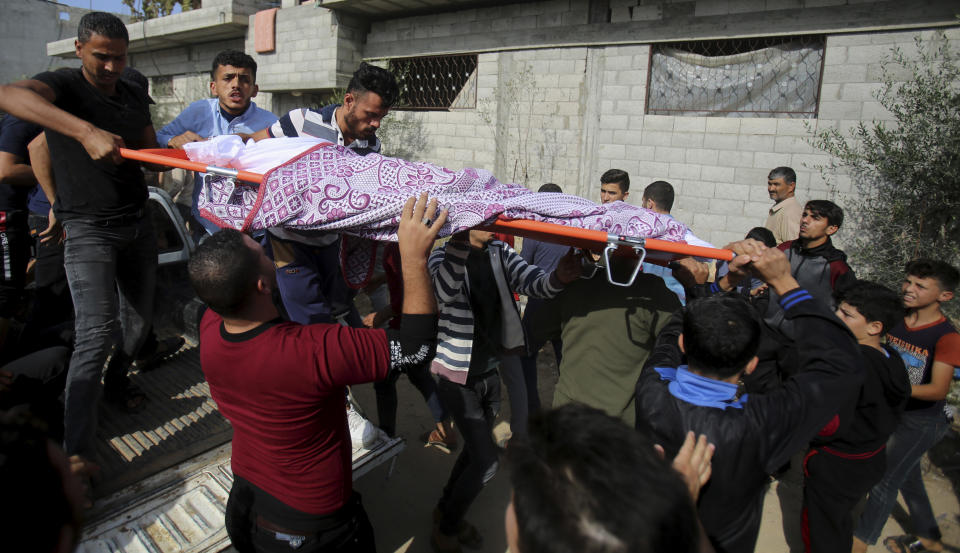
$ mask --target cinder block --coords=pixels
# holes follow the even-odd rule
[[[740,131],[740,135],[775,135],[777,132],[777,124],[778,120],[773,118],[745,118],[741,120]]]
[[[701,180],[708,182],[714,182],[718,183],[718,189],[721,184],[734,182],[735,178],[735,169],[731,167],[727,167],[712,165],[701,165]]]
[[[743,209],[743,200],[723,199],[714,198],[710,203],[710,209],[712,214],[717,214],[726,216],[728,226],[730,217],[742,217]],[[751,227],[749,227],[744,232],[744,233]]]
[[[705,133],[704,138],[703,147],[708,148],[722,150],[733,150],[737,148],[738,136],[733,134]],[[723,152],[723,156],[727,156],[727,152]]]
[[[557,86],[565,88],[578,88],[582,85],[584,76],[581,72],[580,74],[564,74],[556,76],[558,79]],[[607,91],[605,88],[605,94]]]
[[[670,146],[672,141],[673,133],[660,131],[651,131],[644,128],[641,144],[651,146]]]
[[[682,133],[674,132],[671,137],[671,145],[689,148],[697,148],[702,147],[704,135],[703,133]]]
[[[706,132],[711,133],[740,133],[740,128],[741,118],[729,117],[706,117],[705,128]]]
[[[872,33],[849,33],[851,34],[833,35],[829,36],[827,46],[854,46],[872,44]]]
[[[601,115],[600,120],[600,126],[606,129],[621,130],[626,130],[628,127],[628,118],[621,115]]]
[[[765,169],[768,171],[772,168],[789,164],[790,155],[767,152],[755,152],[754,159],[754,167],[760,169]]]
[[[805,119],[778,119],[777,124],[777,136],[810,136],[810,131],[809,129],[811,120]]]
[[[727,150],[723,151],[723,155],[719,157],[717,165],[737,168],[740,167],[753,167],[753,159],[754,155],[752,151],[746,150]]]
[[[726,225],[726,215],[707,213],[695,213],[693,219],[692,230],[700,237],[709,235],[712,231],[725,229]]]
[[[847,63],[847,46],[835,46],[830,43],[829,42],[827,47],[825,47],[824,56],[824,65],[829,66]]]
[[[746,184],[750,189],[750,200],[755,201],[766,201],[769,197],[766,188],[767,177],[770,168],[753,168],[739,167],[735,169],[735,184]]]
[[[700,0],[696,2],[694,14],[695,17],[705,17],[721,15],[726,15],[729,11],[729,4],[728,0]]]
[[[637,180],[639,179],[639,172],[649,175],[649,181],[665,179],[668,175],[669,171],[669,163],[664,163],[656,161],[643,161],[636,164],[640,167],[640,171],[636,171],[635,173],[638,173],[638,178],[631,179],[642,183],[648,179]]]
[[[717,165],[719,151],[711,149],[691,148],[685,150],[685,162],[690,164],[707,165]]]
[[[709,203],[713,199],[697,197],[685,193],[681,196],[678,196],[675,200],[675,206],[672,213],[677,219],[685,224],[689,224],[693,217],[694,213],[707,211],[709,208]],[[688,185],[683,185],[684,191]],[[650,180],[658,180],[658,178],[654,178]]]
[[[617,72],[615,82],[616,84],[627,85],[639,85],[646,86],[647,78],[645,72],[636,70],[625,70],[623,71]]]
[[[822,83],[847,83],[866,82],[867,69],[866,65],[859,65],[845,63],[824,67]]]
[[[615,107],[616,111],[625,115],[642,115],[645,107],[643,102],[631,100],[617,100],[615,103]]]
[[[633,57],[629,55],[609,55],[604,57],[604,68],[608,70],[628,70],[633,69]]]
[[[738,148],[742,151],[763,151],[768,149],[771,141],[771,137],[766,135],[748,134],[743,133],[738,136]]]
[[[742,234],[735,232],[724,230],[714,230],[710,232],[708,241],[718,247],[742,239],[745,232]]]
[[[828,163],[830,158],[825,154],[793,154],[791,157],[791,162],[790,166],[799,172],[804,169],[812,171],[816,171],[816,167]]]
[[[774,151],[779,154],[802,153],[809,153],[814,149],[808,143],[806,138],[795,136],[779,136],[775,138]]]
[[[690,197],[714,199],[716,183],[702,182],[697,179],[692,179],[693,182],[684,185],[684,195]]]
[[[717,183],[715,190],[715,194],[716,198],[742,200],[747,200],[750,196],[750,185],[727,182],[725,183]],[[705,173],[703,177],[707,177]]]
[[[674,163],[682,163],[685,161],[684,156],[685,152],[684,148],[661,146],[655,148],[655,158],[657,161]]]
[[[637,161],[652,161],[657,159],[656,152],[657,147],[640,145],[637,143],[629,143],[625,145],[626,157]]]
[[[832,119],[837,120],[848,119],[859,120],[861,116],[861,109],[864,105],[859,102],[821,102],[819,116],[824,119],[830,120]]]
[[[616,130],[614,133],[614,143],[626,145],[635,144],[639,144],[642,137],[642,132],[638,130]]]
[[[645,130],[666,131],[672,131],[674,127],[674,116],[656,115],[645,115],[643,118],[643,125]]]
[[[575,72],[576,60],[570,60],[557,59],[549,61],[548,65],[550,73],[563,74],[569,74]]]
[[[703,117],[689,117],[679,116],[674,118],[674,130],[678,132],[698,132],[700,133],[705,132],[707,118]]]
[[[598,147],[597,156],[602,159],[622,159],[626,157],[625,145],[620,144],[602,144]]]
[[[878,102],[874,101],[869,102],[865,102],[862,107],[861,118],[866,121],[888,121],[893,120],[892,114]]]
[[[630,16],[631,21],[653,21],[661,19],[663,18],[661,7],[658,3],[653,5],[648,5],[634,6],[631,11]]]
[[[698,180],[700,177],[700,166],[683,163],[669,163],[668,177],[675,179],[687,179]]]

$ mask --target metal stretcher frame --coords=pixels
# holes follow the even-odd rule
[[[631,286],[649,250],[658,253],[647,261],[664,265],[673,259],[689,256],[729,261],[735,256],[731,250],[712,248],[650,238],[641,238],[532,220],[511,219],[501,215],[498,219],[482,228],[486,230],[596,251],[603,251],[608,278],[611,283],[620,286]],[[230,177],[243,182],[261,184],[264,175],[230,168],[209,165],[189,160],[183,150],[163,149],[152,149],[136,150],[120,148],[121,156],[127,159]],[[621,282],[614,279],[610,271],[610,255],[625,255],[639,258],[629,281]]]

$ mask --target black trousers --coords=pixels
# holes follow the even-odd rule
[[[228,501],[225,516],[225,527],[234,547],[240,553],[376,553],[373,529],[361,502],[360,495],[356,493],[337,511],[324,515],[311,515],[289,507],[239,476],[235,477]]]
[[[810,450],[804,461],[804,482],[802,531],[807,553],[849,553],[852,547],[854,530],[852,512],[857,504],[883,476],[886,468],[886,451],[882,450],[871,457],[859,458],[846,458],[816,448]]]
[[[464,440],[463,448],[455,463],[438,505],[441,513],[440,530],[447,535],[455,535],[460,523],[473,501],[498,470],[498,451],[491,434],[494,422],[500,407],[500,379],[496,369],[479,376],[469,378],[463,386],[441,377],[438,384],[438,393],[445,408],[452,416]]]

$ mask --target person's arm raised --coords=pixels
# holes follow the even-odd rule
[[[398,233],[398,243],[401,260],[404,296],[402,311],[403,315],[424,314],[434,314],[437,310],[435,295],[427,265],[427,259],[440,229],[446,221],[448,211],[444,210],[437,214],[437,199],[427,201],[427,193],[422,193],[418,201],[415,197],[408,199],[402,211]]]
[[[117,164],[123,162],[118,149],[125,145],[121,137],[103,130],[57,107],[52,103],[56,98],[55,91],[45,83],[32,79],[6,85],[0,85],[0,111],[4,111],[21,119],[40,125],[76,140],[81,143],[89,155],[95,160],[108,159]]]

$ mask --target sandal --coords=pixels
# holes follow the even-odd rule
[[[112,406],[127,414],[134,414],[143,410],[146,406],[147,400],[147,396],[140,388],[125,377],[124,379],[105,384],[104,389],[104,400]]]
[[[920,540],[913,536],[909,535],[901,535],[899,536],[891,536],[884,539],[884,546],[892,553],[928,553]]]

